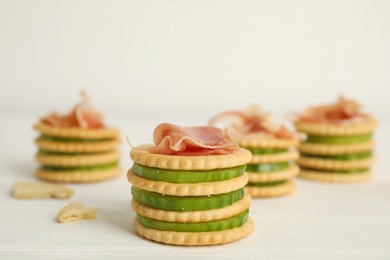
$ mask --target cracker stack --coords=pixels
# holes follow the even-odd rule
[[[249,177],[249,181],[246,189],[252,197],[257,198],[275,197],[287,195],[292,193],[296,190],[296,186],[292,179],[299,173],[299,167],[295,164],[295,160],[299,157],[299,153],[296,148],[300,141],[297,134],[289,130],[274,116],[255,104],[250,106],[243,110],[236,110],[223,112],[213,117],[209,120],[209,125],[217,126],[224,122],[224,132],[228,139],[236,143],[241,147],[249,150],[253,156],[246,169]]]
[[[292,179],[299,173],[299,167],[295,164],[295,160],[299,158],[299,152],[295,149],[298,144],[298,139],[273,139],[269,138],[261,139],[255,139],[243,137],[237,140],[238,144],[252,152],[253,156],[246,169],[249,177],[249,181],[245,189],[247,190],[252,197],[262,198],[284,196],[292,193],[296,190],[296,186]]]
[[[119,130],[114,128],[90,129],[57,127],[39,123],[33,127],[41,134],[35,141],[39,149],[35,157],[40,164],[36,172],[36,176],[42,180],[60,182],[93,182],[106,180],[117,176],[121,173],[121,169],[119,165],[120,154],[117,149],[120,143],[119,134]]]
[[[135,164],[128,172],[128,179],[132,184],[132,206],[137,215],[134,226],[139,235],[153,241],[169,244],[180,245],[211,245],[228,243],[248,236],[254,230],[254,224],[248,215],[251,198],[243,189],[249,179],[245,171],[245,165],[251,157],[249,150],[241,149],[231,154],[224,155],[184,156],[156,154],[132,148],[130,155]]]
[[[40,163],[40,167],[36,170],[36,176],[43,180],[61,182],[93,182],[106,180],[118,176],[121,172],[121,168],[119,165],[120,154],[117,148],[120,143],[119,130],[105,125],[103,121],[103,117],[101,113],[93,109],[92,104],[87,94],[82,90],[80,94],[82,99],[74,107],[69,113],[61,114],[54,112],[40,119],[39,123],[33,127],[41,134],[35,141],[39,148],[35,158]]]
[[[337,104],[318,107],[310,110],[310,114],[295,122],[297,130],[307,135],[306,141],[299,146],[301,156],[298,161],[301,168],[299,177],[316,181],[335,183],[353,183],[362,182],[370,179],[372,175],[371,168],[375,162],[375,158],[373,155],[374,142],[372,138],[373,132],[377,126],[377,121],[372,117],[366,114],[361,114],[358,110],[360,106],[355,102],[341,97]],[[329,120],[324,112],[324,110],[333,116],[337,115],[343,119]],[[318,117],[319,112],[313,112],[315,109],[320,110],[324,116]],[[314,114],[319,122],[310,122]],[[349,116],[349,111],[356,111]]]

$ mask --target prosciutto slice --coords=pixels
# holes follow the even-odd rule
[[[45,117],[41,119],[41,123],[61,127],[89,128],[104,128],[103,118],[101,114],[93,109],[89,98],[83,90],[80,94],[82,99],[80,103],[76,104],[69,114],[65,114],[61,115],[56,112],[54,112]]]
[[[183,127],[167,123],[162,123],[155,128],[153,135],[153,141],[156,146],[145,148],[137,147],[133,147],[133,149],[146,151],[151,153],[171,155],[197,156],[202,155],[220,155],[229,154],[239,149],[238,144],[227,141],[221,129],[215,127],[209,126],[187,127]]]
[[[209,125],[215,126],[226,121],[228,125],[225,129],[225,133],[231,138],[236,138],[245,135],[250,135],[258,133],[262,133],[274,136],[274,137],[279,138],[290,139],[295,138],[295,135],[284,126],[274,117],[270,114],[260,109],[260,106],[254,105],[249,107],[244,111],[230,111],[224,112],[213,117],[209,121]]]
[[[357,102],[351,99],[347,99],[341,95],[338,100],[338,101],[333,104],[323,105],[310,107],[305,110],[302,114],[297,114],[298,121],[312,122],[319,123],[327,123],[336,124],[345,123],[353,121],[357,121],[365,118],[367,115],[361,112],[361,105]]]

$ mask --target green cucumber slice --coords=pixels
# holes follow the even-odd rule
[[[54,166],[43,165],[40,167],[44,170],[49,171],[87,171],[100,170],[104,170],[108,169],[113,168],[119,165],[119,162],[117,161],[113,162],[99,165],[83,166],[71,167],[66,167],[60,166],[62,167]]]
[[[101,139],[88,139],[82,138],[84,139],[76,138],[75,138],[57,137],[45,135],[41,135],[40,138],[41,139],[49,141],[58,142],[82,142],[80,143],[88,142],[86,143],[95,142],[100,142],[104,141],[115,140],[111,138]]]
[[[86,155],[96,155],[101,153],[103,152],[93,152],[79,153],[69,152],[71,153],[64,152],[50,151],[42,149],[39,149],[38,152],[38,154],[43,155],[65,155],[69,156]]]
[[[267,187],[276,186],[282,184],[286,182],[286,180],[281,180],[283,181],[267,182],[250,182],[246,185],[248,186],[255,187]]]
[[[325,172],[327,172],[341,174],[360,174],[365,173],[370,170],[367,168],[363,169],[359,169],[341,170],[326,170],[320,171],[322,170],[306,167],[301,167],[301,170],[303,170],[322,173]]]
[[[366,159],[372,157],[373,154],[372,151],[366,151],[368,152],[354,153],[348,154],[330,155],[320,155],[306,154],[302,154],[302,156],[314,158],[319,158],[330,159],[347,161],[350,160],[355,160]]]
[[[308,135],[306,141],[308,142],[317,143],[338,144],[347,144],[364,142],[368,141],[372,139],[373,133],[369,133],[367,134],[362,135],[346,136],[340,136],[342,137],[336,136],[322,136]]]
[[[155,168],[144,166],[134,163],[132,169],[135,174],[144,178],[157,181],[161,181],[173,183],[190,183],[211,182],[227,180],[233,178],[238,177],[245,173],[246,164],[244,165],[232,168],[203,171],[190,171],[170,170]]]
[[[137,214],[138,221],[146,227],[154,229],[167,231],[186,232],[205,232],[220,231],[234,228],[242,226],[247,220],[249,216],[249,209],[233,217],[226,219],[216,221],[208,222],[186,223],[167,222],[151,219]]]
[[[256,148],[247,148],[251,153],[256,155],[259,154],[274,154],[286,152],[289,150],[287,149],[272,149]]]
[[[290,162],[281,162],[277,163],[261,164],[248,164],[246,170],[248,172],[259,172],[257,173],[266,172],[270,172],[283,170],[288,168],[290,164],[288,163]]]
[[[142,203],[150,207],[158,209],[176,211],[185,211],[206,210],[220,208],[228,206],[239,200],[243,198],[244,194],[244,189],[242,188],[238,190],[223,194],[212,195],[208,196],[179,196],[165,195],[140,189],[133,185],[131,189],[132,196],[137,200]]]

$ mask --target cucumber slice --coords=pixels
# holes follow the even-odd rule
[[[40,138],[44,140],[56,142],[88,142],[86,143],[93,142],[97,142],[113,140],[112,138],[100,139],[88,139],[82,138],[84,139],[76,138],[75,138],[57,137],[45,135],[41,135]]]
[[[154,168],[144,166],[134,163],[132,169],[135,174],[144,178],[152,180],[159,181],[174,183],[190,183],[211,182],[227,180],[233,178],[238,177],[245,173],[246,164],[244,165],[232,168],[202,171],[197,170],[193,171],[168,170],[164,169]]]
[[[348,154],[330,155],[321,155],[305,154],[301,154],[306,157],[317,158],[331,159],[338,160],[353,160],[366,159],[372,157],[373,154],[372,151],[367,151],[369,152],[356,153]]]
[[[45,155],[75,155],[73,156],[82,155],[96,155],[101,153],[103,152],[93,152],[79,153],[69,152],[71,153],[64,152],[50,151],[42,149],[39,149],[38,152],[38,154]]]
[[[274,154],[286,152],[289,150],[287,149],[272,149],[256,148],[247,148],[251,153],[256,155],[259,154]]]
[[[248,186],[255,187],[267,187],[276,186],[282,184],[286,182],[286,180],[281,180],[283,181],[267,182],[250,182],[246,185]]]
[[[85,166],[69,167],[65,167],[61,166],[61,167],[54,166],[42,165],[41,168],[46,171],[87,171],[100,170],[104,170],[118,166],[119,162],[117,161],[114,162],[98,165]]]
[[[165,195],[140,189],[132,185],[131,192],[133,197],[140,202],[150,207],[158,209],[176,211],[185,211],[206,210],[220,208],[228,206],[239,200],[243,198],[244,194],[244,189],[242,188],[238,190],[223,194],[212,195],[208,196],[179,196]]]
[[[208,222],[183,223],[181,223],[160,221],[148,218],[137,214],[138,221],[143,225],[149,228],[154,229],[167,231],[186,232],[207,232],[220,231],[234,228],[242,226],[247,220],[249,216],[249,211],[248,209],[243,212],[233,217],[226,219],[216,221]]]
[[[280,163],[261,164],[248,164],[246,170],[248,172],[259,172],[257,173],[266,172],[270,172],[283,170],[288,168],[289,167],[289,163],[287,162],[278,162]]]
[[[367,168],[363,169],[359,169],[341,170],[324,170],[322,171],[318,169],[311,168],[305,167],[301,167],[301,170],[303,170],[315,172],[327,172],[331,173],[333,172],[339,174],[360,174],[365,173],[370,170]]]
[[[348,136],[343,136],[339,137],[333,136],[320,136],[308,135],[307,138],[307,142],[319,143],[338,144],[347,144],[364,142],[368,141],[372,139],[373,133],[369,133],[369,134],[360,135]]]

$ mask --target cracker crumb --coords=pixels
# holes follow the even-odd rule
[[[86,208],[85,205],[80,202],[74,202],[69,204],[60,210],[58,216],[58,222],[63,223],[81,220],[87,220],[96,219],[96,214],[98,210],[97,208]]]
[[[11,195],[16,198],[27,199],[42,199],[51,198],[64,199],[68,198],[74,194],[73,190],[63,185],[57,184],[38,182],[15,182],[12,187],[11,191]]]

